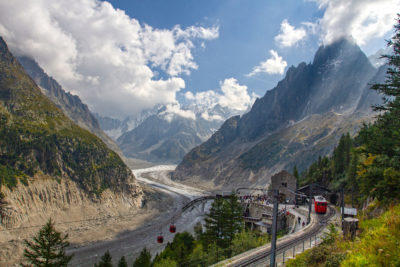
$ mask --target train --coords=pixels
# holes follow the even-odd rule
[[[327,203],[326,199],[322,196],[315,196],[314,198],[314,202],[315,212],[321,214],[325,214],[327,210]]]

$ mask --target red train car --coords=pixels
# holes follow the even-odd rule
[[[325,214],[327,210],[327,202],[325,198],[321,196],[315,196],[314,198],[314,202],[315,212],[321,214]]]

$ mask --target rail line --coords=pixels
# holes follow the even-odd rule
[[[336,210],[329,206],[329,213],[323,216],[323,218],[319,219],[317,223],[311,228],[302,235],[296,238],[291,239],[283,241],[277,244],[276,254],[280,253],[315,235],[323,229],[328,221],[336,214]],[[249,259],[242,260],[238,263],[228,266],[233,266],[237,267],[248,266],[263,260],[270,256],[271,252],[271,248],[267,248],[266,250],[261,251]]]

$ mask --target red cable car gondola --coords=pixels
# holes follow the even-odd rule
[[[164,239],[162,235],[159,235],[157,238],[157,242],[159,243],[163,243]]]
[[[169,230],[171,233],[175,233],[176,231],[176,226],[173,224],[171,224],[169,228]]]

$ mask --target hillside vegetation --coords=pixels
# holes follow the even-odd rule
[[[0,38],[0,170],[1,184],[10,187],[16,186],[17,181],[26,182],[28,178],[41,173],[50,175],[58,179],[68,177],[75,181],[86,191],[90,193],[98,194],[108,187],[118,191],[129,180],[133,179],[131,172],[116,153],[112,151],[96,136],[76,125],[57,108],[40,90],[29,76],[25,74],[21,66],[9,51],[4,41]]]
[[[395,34],[388,44],[394,51],[394,55],[383,55],[388,60],[389,66],[385,83],[372,85],[372,88],[383,95],[384,101],[382,105],[377,105],[373,109],[380,112],[375,123],[364,126],[358,133],[357,137],[353,139],[348,135],[342,137],[331,158],[323,158],[312,164],[302,176],[301,182],[322,182],[334,189],[345,188],[346,192],[356,196],[356,201],[360,207],[368,200],[375,199],[359,217],[361,234],[352,241],[346,241],[343,236],[331,235],[329,243],[326,239],[323,244],[304,253],[289,262],[287,266],[400,266],[400,207],[399,203],[400,197],[400,63],[400,15],[395,28]],[[380,217],[375,216],[383,210],[387,210]]]
[[[367,216],[360,220],[359,226],[362,230],[361,234],[354,241],[346,239],[333,231],[328,235],[320,246],[310,249],[299,255],[293,260],[288,261],[287,267],[332,266],[400,266],[400,248],[399,244],[400,240],[400,205],[389,207],[389,210],[378,218],[370,219]],[[367,210],[366,214],[372,210]]]

